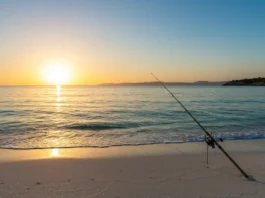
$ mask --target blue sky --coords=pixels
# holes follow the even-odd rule
[[[12,79],[12,70],[21,70],[21,75],[28,76],[26,70],[32,70],[36,73],[43,59],[66,59],[74,64],[76,78],[85,79],[84,72],[89,76],[90,81],[83,80],[82,83],[99,83],[103,81],[117,82],[124,81],[148,81],[153,79],[148,75],[151,70],[160,76],[166,81],[227,80],[265,76],[265,1],[212,0],[207,1],[191,0],[174,1],[160,0],[129,0],[120,1],[116,0],[101,1],[77,0],[52,1],[28,0],[19,1],[15,0],[0,0],[0,75],[6,75],[0,83],[5,84],[8,79]],[[23,83],[23,78],[16,83]],[[31,79],[35,82],[40,83],[35,79]]]

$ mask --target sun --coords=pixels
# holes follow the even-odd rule
[[[60,156],[59,149],[55,148],[56,149],[52,149],[50,154],[52,157],[56,157]]]
[[[43,73],[44,73],[44,77],[48,83],[58,85],[66,84],[69,83],[70,75],[69,67],[67,65],[59,64],[51,64],[46,66]]]

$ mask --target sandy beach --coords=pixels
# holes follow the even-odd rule
[[[241,0],[191,0],[36,0],[0,0],[0,183],[0,198],[265,198],[265,26],[265,1]]]
[[[159,145],[128,147],[117,147],[102,149],[73,149],[51,150],[39,150],[23,151],[1,150],[1,156],[7,155],[11,158],[7,158],[0,163],[1,176],[0,177],[0,197],[5,198],[21,197],[26,198],[33,198],[37,197],[44,198],[70,198],[74,197],[85,198],[100,197],[121,198],[125,197],[132,198],[168,198],[172,197],[193,198],[207,198],[214,197],[218,198],[235,197],[264,197],[265,193],[265,156],[263,150],[264,141],[261,140],[257,141],[227,141],[224,146],[231,151],[232,155],[248,174],[254,177],[256,181],[247,181],[229,161],[216,149],[210,151],[210,162],[208,166],[206,163],[206,157],[203,151],[205,147],[205,143],[196,143],[173,145]]]

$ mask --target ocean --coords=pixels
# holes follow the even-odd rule
[[[0,148],[22,149],[84,147],[104,147],[130,145],[160,144],[194,142],[204,141],[204,133],[172,97],[160,86],[64,86],[60,87],[52,86],[0,86]],[[203,126],[216,137],[226,140],[249,139],[258,139],[265,138],[265,87],[233,87],[211,86],[168,86],[175,95],[192,113]]]

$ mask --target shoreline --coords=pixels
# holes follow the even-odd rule
[[[116,147],[135,147],[142,146],[161,145],[169,145],[174,144],[172,145],[185,144],[191,144],[202,143],[206,143],[203,141],[192,141],[184,142],[176,141],[178,142],[171,141],[173,142],[168,141],[170,142],[158,143],[152,143],[134,144],[123,144],[119,145],[101,146],[75,146],[49,147],[41,147],[25,148],[7,147],[0,147],[0,150],[36,150],[55,149],[95,149],[104,149]],[[225,141],[262,141],[262,139],[265,143],[265,138],[255,138],[237,139],[229,139],[221,138]],[[218,139],[217,137],[216,139]]]
[[[58,158],[88,159],[99,158],[117,158],[132,157],[151,156],[174,155],[182,155],[199,154],[206,155],[207,146],[205,142],[190,142],[186,143],[178,143],[156,144],[127,146],[117,146],[98,148],[89,147],[75,148],[56,148],[28,149],[0,149],[0,162],[33,160],[43,159]],[[263,153],[265,150],[265,139],[257,139],[253,140],[231,140],[222,142],[221,144],[228,153]],[[214,154],[221,153],[218,148],[213,149],[209,147],[209,155]]]

